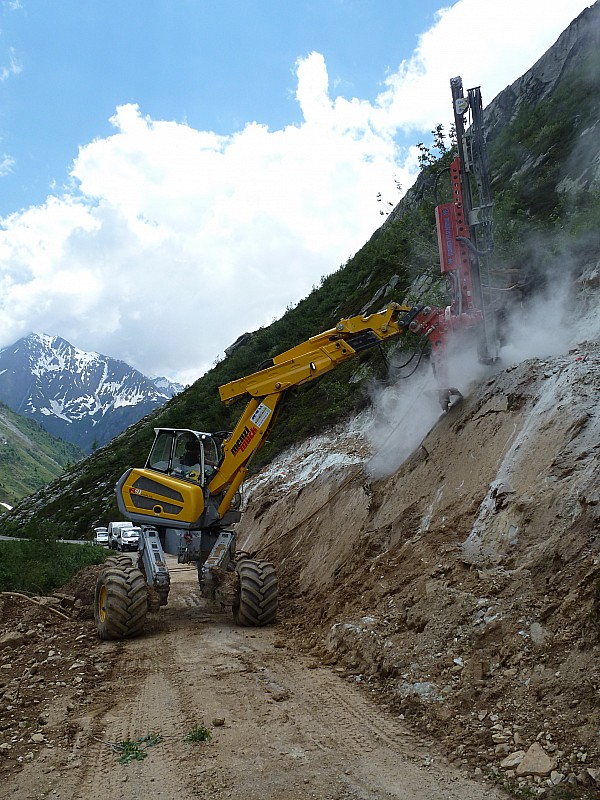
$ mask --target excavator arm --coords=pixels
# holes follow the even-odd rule
[[[228,502],[235,494],[246,471],[247,464],[263,443],[276,417],[276,409],[284,393],[288,390],[316,379],[364,351],[385,341],[409,333],[428,336],[434,348],[442,341],[443,331],[440,327],[443,320],[443,311],[431,306],[412,307],[391,303],[384,311],[366,316],[360,315],[341,320],[336,326],[273,358],[271,366],[219,387],[221,399],[228,404],[246,395],[251,398],[241,415],[231,435],[224,444],[224,457],[217,473],[209,484],[211,496],[227,490],[219,510],[220,517],[228,509]]]
[[[392,303],[382,312],[366,316],[358,316],[341,320],[336,326],[273,358],[272,366],[219,387],[221,399],[227,404],[246,394],[257,397],[295,387],[319,377],[360,352],[390,338],[405,332],[406,326],[399,320],[400,316],[412,311],[411,307]]]
[[[229,513],[247,471],[249,462],[261,447],[276,418],[278,407],[286,391],[316,379],[367,349],[386,341],[409,333],[430,339],[433,353],[443,344],[447,327],[443,311],[433,306],[408,306],[392,303],[383,311],[366,316],[360,315],[340,320],[336,326],[274,357],[270,366],[220,387],[220,397],[227,404],[245,396],[249,399],[232,432],[223,443],[222,457],[207,480],[197,471],[181,474],[176,460],[177,442],[183,434],[174,429],[157,429],[157,437],[145,469],[129,469],[117,483],[117,502],[122,513],[139,524],[165,524],[170,527],[194,530],[217,527],[235,521]],[[199,444],[211,438],[209,434],[198,434]],[[196,436],[193,431],[184,431],[186,437]]]

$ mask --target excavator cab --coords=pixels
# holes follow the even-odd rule
[[[156,428],[155,433],[155,439],[146,464],[146,468],[159,472],[203,486],[211,480],[220,462],[222,455],[220,446],[214,438],[209,434],[188,429]]]
[[[197,529],[214,524],[213,510],[207,518],[209,494],[208,486],[218,472],[222,457],[222,446],[219,439],[210,434],[189,429],[156,428],[154,442],[144,469],[132,468],[122,475],[116,485],[117,504],[121,513],[137,524],[165,524],[172,528]]]

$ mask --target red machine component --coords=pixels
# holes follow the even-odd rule
[[[466,219],[461,184],[461,168],[460,159],[458,155],[451,164],[450,169],[453,202],[438,205],[435,210],[438,243],[441,273],[450,277],[453,282],[452,291],[451,316],[461,318],[466,315],[465,320],[461,319],[461,325],[469,325],[481,320],[481,310],[476,308],[474,302],[470,259],[470,255],[466,242],[470,237],[470,229]]]
[[[450,281],[450,303],[443,311],[438,308],[435,330],[424,331],[432,343],[432,360],[439,387],[440,402],[447,408],[452,394],[460,394],[457,390],[446,387],[447,373],[444,353],[450,333],[472,328],[477,329],[479,357],[482,362],[489,363],[495,360],[498,346],[493,314],[486,311],[481,275],[481,266],[492,249],[492,209],[487,152],[483,130],[483,112],[479,88],[469,90],[464,98],[461,78],[457,77],[451,81],[458,154],[449,167],[452,201],[437,205],[435,212],[441,274]],[[465,130],[465,115],[468,111],[472,120],[470,128]],[[478,234],[484,245],[482,250],[478,244]],[[473,205],[474,192],[478,206]]]

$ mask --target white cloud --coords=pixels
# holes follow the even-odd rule
[[[0,176],[6,175],[10,173],[15,164],[15,160],[9,155],[5,154],[0,154]]]
[[[4,65],[0,66],[0,82],[4,82],[14,75],[18,75],[22,70],[21,64],[20,64],[15,51],[14,48],[9,48],[8,57],[8,65]]]
[[[80,347],[97,350],[125,360],[149,374],[167,374],[190,380],[203,372],[240,333],[269,323],[359,248],[381,222],[376,194],[396,200],[394,177],[406,188],[415,177],[415,149],[400,148],[395,137],[399,130],[426,131],[450,116],[448,78],[461,73],[467,86],[481,83],[486,101],[530,66],[556,38],[578,8],[565,13],[562,0],[506,0],[501,5],[489,0],[463,0],[440,12],[433,28],[422,35],[416,52],[386,79],[384,89],[374,102],[331,96],[324,57],[315,52],[297,62],[297,98],[304,122],[275,131],[254,122],[228,137],[172,121],[150,119],[134,104],[119,106],[111,120],[115,133],[82,146],[72,168],[72,186],[42,205],[6,218],[0,231],[0,347],[33,329],[61,335]]]
[[[452,121],[452,108],[448,106],[449,78],[459,75],[463,77],[465,88],[480,85],[486,103],[531,67],[556,40],[572,19],[591,3],[584,0],[506,0],[500,3],[490,0],[462,0],[437,12],[435,25],[420,36],[415,53],[401,63],[397,71],[386,78],[386,89],[378,98],[371,118],[376,127],[409,130],[429,130],[439,122]]]

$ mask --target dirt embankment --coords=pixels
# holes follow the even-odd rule
[[[310,484],[290,489],[289,463],[271,471],[272,478],[260,477],[242,526],[245,549],[258,548],[278,565],[282,589],[284,625],[289,636],[323,663],[334,664],[412,725],[440,741],[453,761],[495,777],[510,787],[555,796],[599,796],[600,780],[600,638],[600,452],[600,348],[585,343],[563,357],[529,361],[498,374],[441,420],[400,470],[389,478],[370,482],[358,465],[329,469]]]

